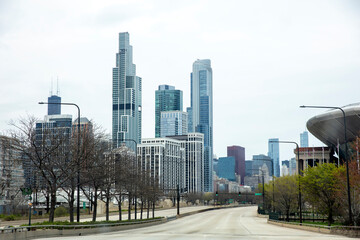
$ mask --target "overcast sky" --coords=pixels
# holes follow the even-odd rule
[[[87,117],[103,127],[110,133],[112,113],[112,69],[115,65],[115,54],[118,49],[118,32],[129,32],[138,76],[143,78],[143,138],[154,137],[155,91],[160,84],[170,84],[183,91],[184,111],[190,104],[190,73],[195,59],[211,59],[213,71],[214,131],[214,153],[219,157],[226,156],[226,146],[239,145],[245,147],[247,161],[255,154],[267,154],[267,144],[269,137],[300,142],[299,134],[306,129],[306,120],[324,111],[317,109],[300,109],[299,105],[327,105],[342,106],[359,101],[360,75],[360,0],[351,0],[251,1],[199,1],[195,0],[183,1],[118,0],[110,1],[26,1],[0,0],[0,132],[9,129],[8,123],[12,119],[17,120],[20,116],[33,115],[42,119],[47,112],[47,106],[36,104],[40,101],[47,101],[53,79],[55,93],[56,79],[59,78],[60,94],[63,102],[73,102],[80,105],[82,117]],[[280,145],[280,161],[294,156],[292,145]],[[63,105],[62,113],[77,116],[76,108]],[[319,141],[310,135],[310,146],[322,146]]]

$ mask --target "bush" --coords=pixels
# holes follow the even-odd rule
[[[4,219],[6,221],[14,221],[15,219],[15,215],[7,215],[9,216],[5,216]]]
[[[65,207],[61,206],[58,206],[60,207],[56,208],[54,213],[55,217],[57,217],[66,216],[68,213],[67,209]]]

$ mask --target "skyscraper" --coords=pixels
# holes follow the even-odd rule
[[[306,131],[302,132],[304,133],[300,133],[300,147],[308,147],[308,132]]]
[[[268,146],[268,156],[273,160],[274,168],[274,176],[276,177],[280,177],[280,173],[279,156],[279,139],[277,138],[272,138],[274,139],[269,139]]]
[[[189,124],[190,129],[187,130],[190,132],[198,132],[204,134],[204,186],[205,192],[213,192],[212,175],[213,142],[213,101],[212,78],[212,73],[211,62],[208,58],[203,60],[198,60],[193,63],[193,70],[191,74],[191,108],[187,109],[188,114],[193,113],[189,117],[191,124]]]
[[[240,146],[228,146],[227,149],[227,156],[229,157],[231,156],[235,158],[235,173],[241,177],[241,184],[244,184],[245,170],[245,148],[244,148]]]
[[[113,70],[112,115],[112,131],[113,147],[120,147],[122,142],[127,142],[125,143],[135,151],[135,145],[130,141],[133,140],[140,144],[141,138],[141,118],[142,112],[141,108],[142,104],[142,85],[141,83],[142,79],[136,75],[136,67],[133,63],[133,49],[129,42],[129,32],[123,32],[119,34],[119,51],[116,55],[116,66]]]
[[[204,160],[204,147],[203,149],[204,143],[203,134],[199,133],[188,133],[187,135],[169,136],[169,138],[180,140],[182,146],[185,150],[185,186],[186,192],[204,192],[204,166],[203,168]]]
[[[161,112],[170,111],[181,111],[183,110],[183,106],[182,91],[180,90],[176,90],[174,86],[164,85],[160,85],[155,93],[155,137],[160,137],[161,135],[161,130],[160,132],[161,124]]]
[[[50,95],[52,96],[48,97],[48,103],[52,103],[53,104],[48,104],[48,115],[60,115],[61,113],[61,97],[56,95]],[[57,104],[54,104],[55,103]]]

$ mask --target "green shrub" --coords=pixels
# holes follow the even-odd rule
[[[68,210],[64,207],[62,206],[58,206],[60,207],[56,208],[54,213],[55,217],[67,216],[66,215],[68,214]]]
[[[7,215],[9,216],[5,216],[4,219],[6,221],[14,221],[15,219],[15,215]]]

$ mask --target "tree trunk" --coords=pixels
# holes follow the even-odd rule
[[[49,206],[49,202],[50,200],[49,189],[46,194],[46,213],[49,213],[50,207]]]
[[[289,216],[290,212],[289,209],[286,209],[286,221],[289,222]]]
[[[144,218],[143,217],[143,204],[144,206],[143,202],[143,198],[141,201],[141,210],[140,219]]]
[[[54,222],[54,215],[56,203],[56,190],[51,190],[50,196],[51,198],[50,203],[50,207],[49,222]]]
[[[332,208],[329,209],[328,222],[328,226],[332,226],[331,225],[333,222],[333,213]]]
[[[75,190],[73,187],[71,190],[70,196],[69,203],[70,222],[74,222],[74,204],[75,198],[74,194]]]
[[[96,221],[97,213],[97,202],[98,196],[97,189],[96,187],[94,193],[93,208],[93,214],[92,221],[94,222]]]
[[[109,221],[109,205],[110,199],[109,192],[107,192],[106,197],[106,221]]]
[[[128,198],[128,219],[130,222],[131,218],[131,196],[129,193]]]
[[[121,207],[122,202],[121,195],[119,195],[118,205],[119,213],[119,221],[122,221],[122,205]]]
[[[155,218],[155,201],[152,202],[153,207],[152,212],[152,217]]]
[[[137,198],[135,194],[134,201],[134,218],[136,221],[137,217]]]
[[[150,216],[149,211],[150,213],[150,202],[151,201],[147,200],[147,219],[149,219],[149,214]]]

